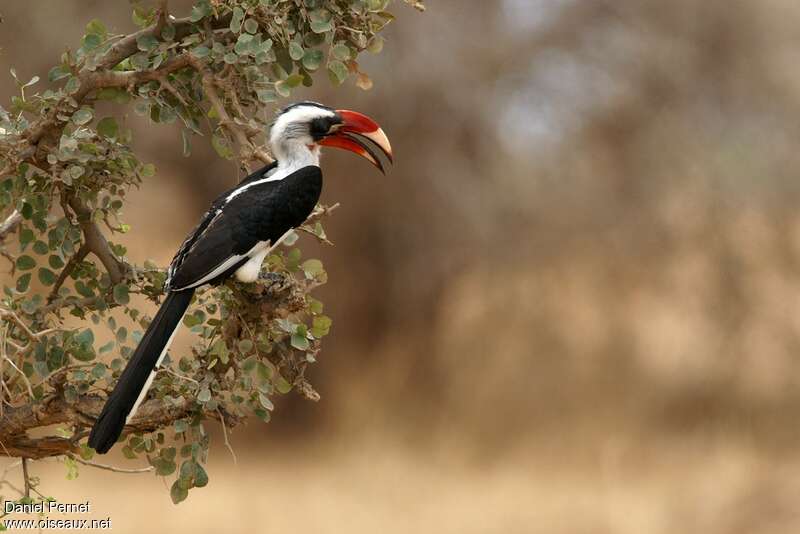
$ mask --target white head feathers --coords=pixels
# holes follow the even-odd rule
[[[336,117],[335,111],[329,108],[313,102],[302,102],[285,108],[277,117],[270,130],[270,144],[274,155],[281,165],[287,164],[295,167],[300,164],[315,165],[319,163],[319,149],[311,135],[309,125],[314,119]]]

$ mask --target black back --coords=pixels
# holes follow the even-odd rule
[[[259,242],[267,241],[274,243],[290,230],[302,224],[314,208],[320,197],[322,186],[322,173],[318,166],[303,167],[283,179],[251,185],[228,201],[230,195],[244,185],[254,182],[275,167],[267,166],[259,175],[248,177],[238,186],[220,196],[212,205],[201,222],[183,244],[173,260],[170,269],[169,289],[178,290],[191,286],[206,277],[231,257],[245,255]],[[228,270],[207,283],[216,283],[218,278],[229,276],[232,271]],[[244,258],[237,263],[236,267],[245,262]]]

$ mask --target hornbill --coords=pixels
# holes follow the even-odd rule
[[[388,139],[378,124],[366,116],[353,111],[333,109],[314,102],[300,102],[289,106],[279,112],[270,130],[269,141],[276,161],[246,177],[238,186],[225,192],[216,199],[197,226],[182,243],[169,267],[165,284],[166,297],[125,368],[90,433],[88,444],[99,453],[106,453],[118,439],[127,423],[145,397],[159,365],[166,354],[196,288],[205,284],[218,284],[232,276],[243,282],[253,282],[257,279],[264,259],[292,230],[302,224],[314,208],[321,194],[322,174],[319,165],[321,145],[342,148],[360,155],[384,172],[383,165],[374,147],[380,149],[391,163],[392,153]]]

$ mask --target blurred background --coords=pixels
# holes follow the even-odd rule
[[[171,505],[166,484],[152,475],[122,475],[82,468],[79,479],[67,482],[57,461],[32,464],[47,491],[66,503],[91,500],[95,518],[111,516],[115,532],[182,532],[435,533],[794,533],[800,531],[800,220],[799,150],[800,128],[800,4],[790,0],[500,0],[477,2],[430,0],[425,15],[398,3],[383,53],[361,61],[376,83],[368,93],[349,85],[333,90],[323,78],[315,88],[292,95],[365,112],[379,120],[395,146],[397,163],[385,180],[344,152],[326,155],[324,202],[343,204],[325,226],[336,247],[319,247],[304,237],[304,252],[324,260],[331,281],[318,292],[335,324],[309,376],[323,397],[316,405],[291,395],[282,399],[269,426],[254,421],[230,434],[238,462],[225,450],[217,427],[208,468],[212,482],[178,506]],[[152,127],[130,112],[128,120],[144,160],[156,163],[159,172],[133,197],[128,209],[130,257],[138,263],[149,257],[164,265],[214,196],[237,181],[236,167],[217,158],[204,138],[194,138],[192,156],[183,159],[178,129]],[[7,69],[14,65],[21,79],[45,75],[65,47],[77,44],[86,22],[96,16],[121,33],[132,30],[128,3],[85,0],[0,0],[0,98],[7,103],[15,88]],[[187,1],[170,2],[177,17],[189,13]]]

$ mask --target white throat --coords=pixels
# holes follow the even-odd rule
[[[308,166],[319,166],[320,156],[320,146],[316,144],[308,145],[295,139],[280,143],[276,143],[272,148],[273,154],[278,161],[278,168],[281,170],[296,170]]]

